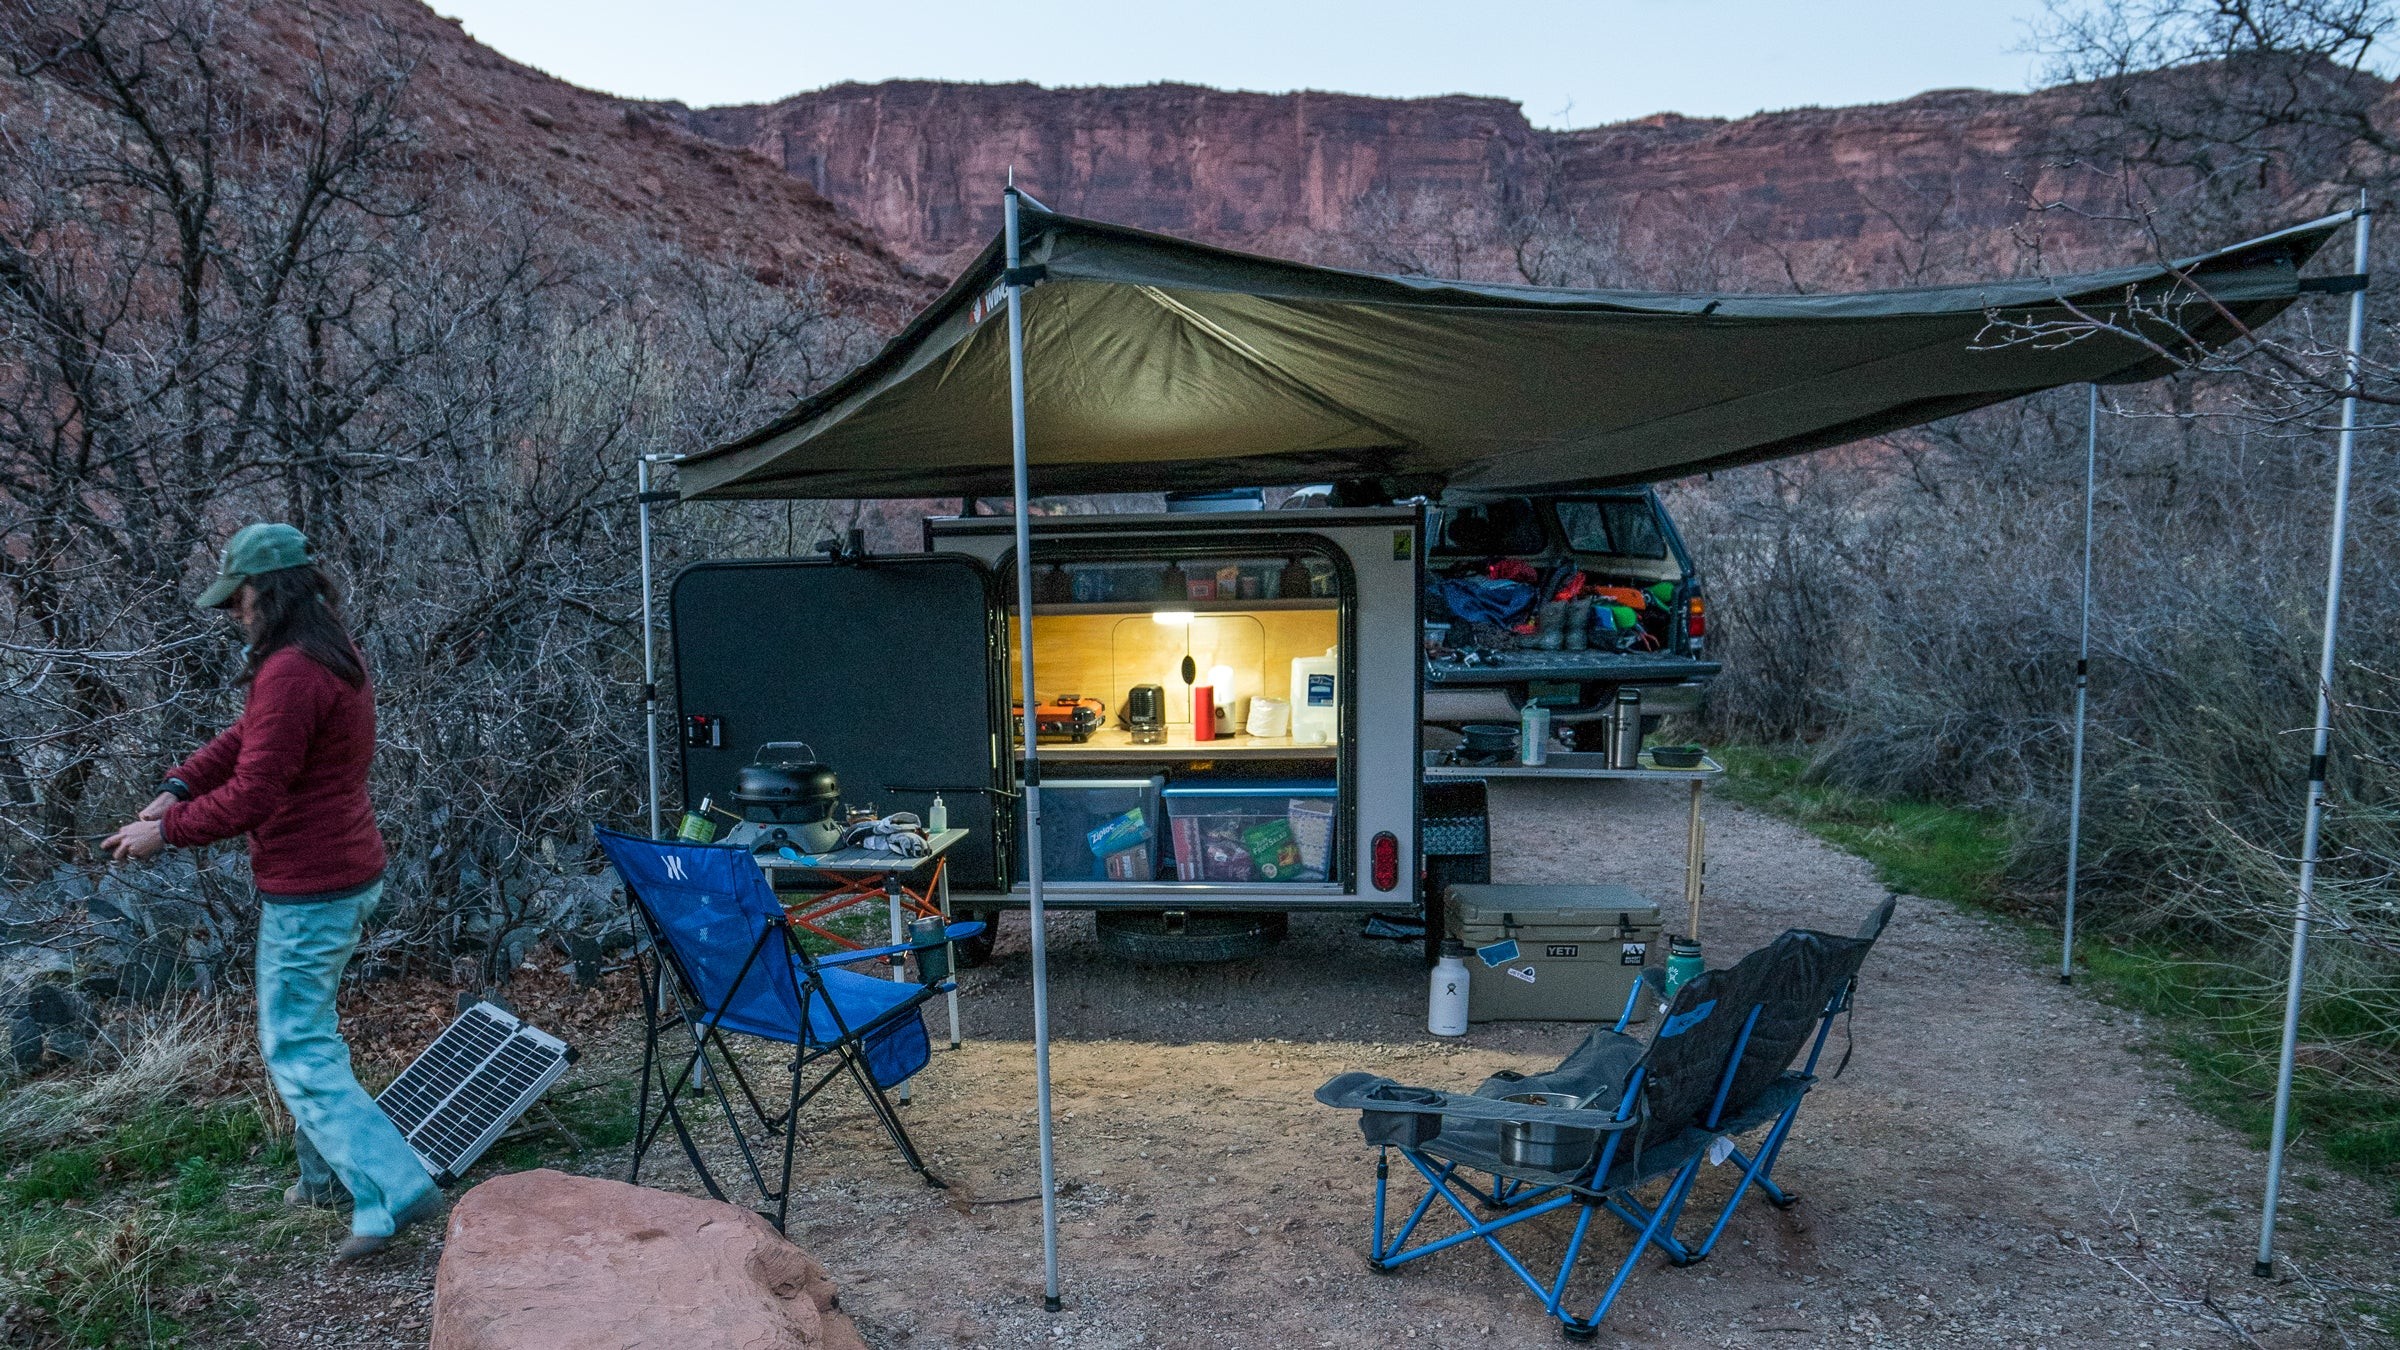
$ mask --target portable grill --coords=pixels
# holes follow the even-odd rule
[[[825,852],[837,846],[842,832],[839,779],[831,766],[819,760],[813,748],[802,742],[772,742],[759,747],[752,764],[739,768],[732,797],[739,815],[756,828],[756,838],[771,843],[793,842],[807,853]]]

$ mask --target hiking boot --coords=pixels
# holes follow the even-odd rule
[[[345,1194],[338,1185],[321,1188],[312,1188],[303,1183],[296,1182],[285,1189],[282,1196],[284,1204],[289,1207],[331,1210],[340,1209]]]
[[[448,1210],[447,1197],[437,1188],[395,1216],[396,1229],[394,1235],[371,1235],[353,1234],[343,1239],[337,1246],[334,1256],[336,1264],[353,1262],[374,1255],[389,1247],[397,1233],[415,1223],[442,1217]]]

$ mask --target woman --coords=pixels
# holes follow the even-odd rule
[[[338,1026],[335,999],[339,978],[382,894],[386,855],[366,786],[376,736],[373,694],[360,654],[339,617],[337,591],[311,558],[305,537],[289,524],[261,523],[245,527],[226,545],[217,579],[196,601],[201,607],[234,609],[248,640],[243,681],[249,688],[240,720],[171,772],[156,799],[103,844],[118,861],[150,857],[168,846],[196,848],[247,833],[260,909],[257,985],[261,1049],[273,1083],[297,1123],[302,1182],[285,1193],[288,1202],[331,1207],[337,1180],[353,1197],[352,1234],[337,1247],[336,1260],[353,1260],[384,1248],[399,1228],[443,1212],[441,1192],[394,1126],[357,1082]]]

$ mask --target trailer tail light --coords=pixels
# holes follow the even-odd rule
[[[1399,849],[1396,835],[1388,831],[1376,833],[1371,842],[1371,877],[1374,888],[1379,891],[1391,891],[1397,887],[1399,879]]]
[[[1705,600],[1696,594],[1687,601],[1687,635],[1693,639],[1702,639],[1706,634]]]

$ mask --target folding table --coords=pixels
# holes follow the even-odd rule
[[[823,926],[836,914],[880,898],[887,906],[891,946],[906,944],[907,919],[940,915],[947,923],[952,914],[945,853],[968,837],[966,828],[952,828],[926,836],[926,853],[908,858],[859,846],[810,855],[791,847],[753,855],[781,899],[786,891],[806,892],[806,898],[783,902],[796,928],[853,951],[867,945]],[[946,995],[951,1049],[961,1045],[958,996],[954,983]],[[890,979],[905,980],[905,958],[897,954],[886,958]],[[953,971],[958,967],[954,943],[946,949]]]

